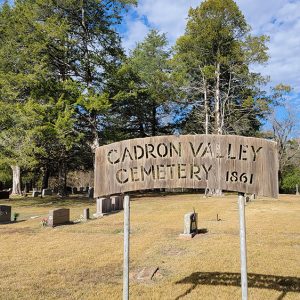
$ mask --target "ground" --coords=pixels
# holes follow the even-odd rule
[[[130,299],[241,299],[240,280],[239,232],[237,195],[228,195],[218,198],[206,198],[198,194],[179,194],[175,195],[153,195],[132,197],[131,206],[130,275]],[[49,197],[44,199],[32,198],[1,201],[1,204],[12,205],[12,211],[20,213],[19,222],[0,225],[0,270],[0,299],[88,299],[122,299],[123,219],[123,212],[114,213],[105,217],[71,225],[60,226],[53,229],[41,227],[41,219],[47,216],[49,210],[58,207],[67,207],[71,209],[71,219],[75,220],[80,218],[84,208],[90,207],[91,213],[95,213],[95,202],[87,199],[71,198],[64,200]],[[249,295],[249,299],[257,300],[268,299],[300,299],[300,196],[281,195],[278,200],[259,198],[247,204],[246,211]],[[189,240],[180,239],[179,235],[183,229],[183,216],[194,208],[198,214],[199,224],[202,233]],[[152,279],[139,279],[144,271],[150,271],[159,268]]]

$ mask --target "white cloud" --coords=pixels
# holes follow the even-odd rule
[[[149,30],[149,29],[144,23],[141,19],[137,19],[133,20],[128,17],[125,21],[126,23],[127,30],[123,38],[123,46],[127,51],[134,48],[138,42],[142,41],[147,34]]]
[[[255,0],[238,0],[236,1],[251,27],[254,34],[265,34],[270,36],[269,51],[270,58],[269,63],[265,66],[257,66],[253,69],[265,75],[270,75],[272,85],[282,82],[293,86],[296,92],[300,92],[300,84],[299,80],[300,68],[300,1],[278,0],[267,1]],[[128,31],[125,38],[124,45],[127,48],[132,48],[137,41],[141,41],[144,37],[148,29],[143,19],[147,19],[147,25],[166,33],[172,46],[177,38],[184,33],[189,8],[199,6],[202,2],[198,0],[140,0],[136,12],[139,17],[134,20],[130,19],[128,23]]]

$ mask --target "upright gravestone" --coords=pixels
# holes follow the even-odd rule
[[[88,220],[90,218],[89,215],[89,208],[85,208],[83,211],[83,218],[84,220]]]
[[[112,210],[114,211],[118,211],[123,209],[123,197],[119,196],[111,196],[111,198],[110,196],[111,200]]]
[[[89,187],[88,194],[88,198],[93,199],[94,195],[94,189],[92,186],[90,189]]]
[[[48,226],[52,226],[52,227],[65,224],[70,223],[70,211],[69,209],[61,208],[60,209],[56,209],[49,211],[48,222]]]
[[[296,183],[296,195],[299,195],[298,183],[297,185]]]
[[[0,206],[0,223],[6,223],[11,221],[11,206],[1,205]]]
[[[50,189],[44,189],[42,190],[42,194],[43,198],[45,196],[51,196],[52,194],[52,190]]]
[[[77,187],[72,187],[72,194],[77,194]]]
[[[98,198],[96,201],[96,214],[94,214],[94,217],[99,217],[112,211],[112,207],[111,200],[110,198]]]
[[[0,199],[9,199],[9,191],[0,191]]]
[[[38,197],[41,193],[37,191],[33,191],[32,193],[32,197]]]
[[[197,233],[198,229],[198,214],[193,212],[191,212],[184,215],[184,230],[183,234],[179,235],[182,237],[186,237],[190,238],[194,237]]]

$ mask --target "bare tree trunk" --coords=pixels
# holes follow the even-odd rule
[[[58,194],[61,196],[65,196],[67,195],[66,190],[66,180],[67,176],[66,167],[64,162],[62,162],[59,167],[58,174]]]
[[[215,128],[214,132],[217,134],[222,134],[221,121],[221,108],[220,89],[220,64],[218,61],[215,74],[216,75],[216,79],[215,98]]]
[[[216,80],[215,99],[215,133],[219,135],[222,134],[221,117],[221,106],[220,87],[220,64],[218,61],[216,71]],[[215,189],[214,194],[216,196],[222,196],[222,189],[218,188],[219,189]]]
[[[152,136],[156,136],[157,134],[157,127],[156,112],[156,105],[155,101],[153,101],[152,110],[152,115],[151,126]]]
[[[21,194],[21,174],[20,167],[16,165],[11,165],[11,167],[13,174],[13,181],[12,194]]]
[[[205,117],[205,134],[208,134],[209,132],[208,125],[209,127],[209,111],[208,106],[207,91],[207,87],[206,82],[207,81],[203,80],[204,84],[204,101]]]
[[[49,170],[46,166],[43,171],[42,186],[42,190],[45,189],[49,188],[48,187],[49,178],[50,174]]]

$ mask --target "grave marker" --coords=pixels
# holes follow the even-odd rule
[[[52,196],[52,190],[50,189],[43,189],[42,192],[42,197],[46,196],[49,195],[47,196]]]
[[[194,212],[191,212],[184,215],[184,233],[179,236],[184,237],[193,238],[198,232],[198,214]]]
[[[0,223],[4,223],[11,222],[11,206],[4,205],[0,205]]]
[[[5,199],[8,200],[9,198],[9,191],[0,191],[0,199],[4,199],[3,200]]]
[[[84,220],[88,220],[90,218],[89,215],[89,208],[85,208],[83,211],[83,218]]]
[[[123,197],[119,196],[111,196],[111,198],[110,196],[111,200],[112,210],[114,211],[118,211],[123,209]]]
[[[52,226],[52,227],[65,224],[70,223],[70,209],[62,208],[58,209],[56,209],[49,211],[48,222],[48,226]]]
[[[37,191],[33,191],[32,193],[32,197],[39,197],[37,196],[41,195],[41,193]]]

